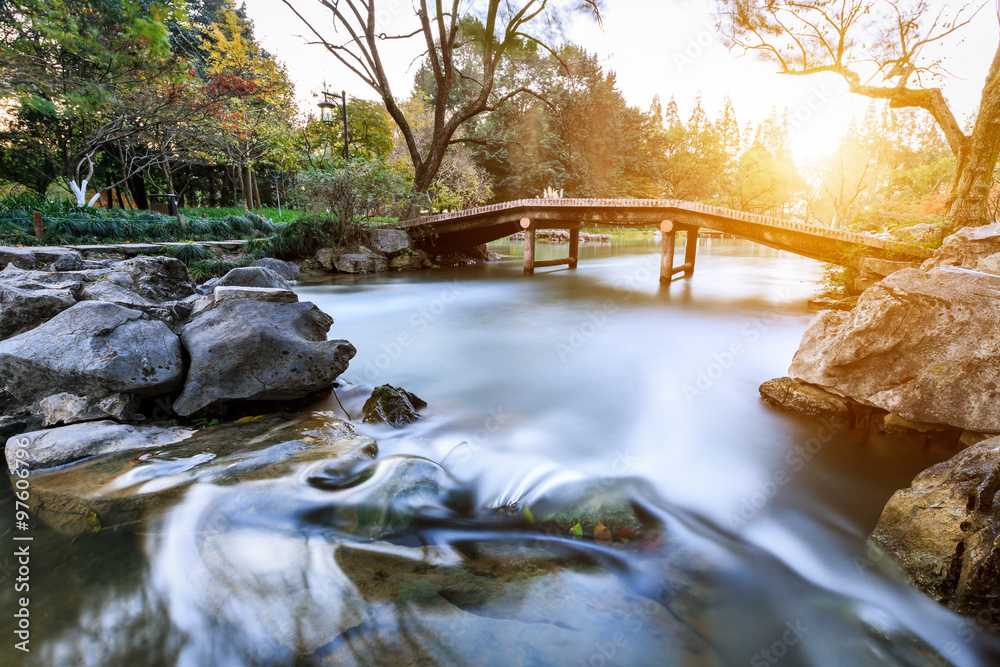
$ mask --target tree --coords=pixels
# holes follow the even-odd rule
[[[749,0],[718,0],[721,16],[720,28],[733,46],[762,55],[764,59],[777,65],[780,73],[797,76],[830,73],[840,76],[852,93],[888,101],[892,108],[916,107],[926,110],[940,127],[958,164],[947,206],[947,214],[953,228],[986,223],[987,204],[1000,149],[1000,133],[996,129],[1000,121],[1000,45],[993,57],[972,131],[964,131],[940,88],[926,85],[945,76],[942,59],[925,55],[925,47],[939,43],[965,27],[985,5],[933,8],[927,0],[906,3],[902,0],[769,0],[760,3]]]
[[[175,0],[144,3],[125,0],[96,0],[88,4],[60,0],[26,0],[12,11],[6,2],[0,10],[0,91],[10,108],[10,131],[3,137],[6,150],[30,152],[38,156],[33,167],[37,177],[35,187],[41,187],[50,173],[58,173],[81,206],[97,202],[103,190],[87,200],[87,187],[95,173],[95,158],[110,147],[138,140],[153,127],[176,121],[178,108],[174,85],[188,74],[186,68],[171,56],[166,21],[183,21],[183,5]],[[150,153],[130,162],[128,172],[120,175],[118,184],[163,159],[161,154]]]
[[[483,113],[497,108],[510,98],[531,91],[527,88],[514,90],[499,96],[494,94],[497,72],[512,47],[527,41],[551,50],[548,43],[558,36],[560,24],[569,14],[581,8],[599,19],[599,0],[489,0],[485,9],[463,9],[460,0],[415,3],[414,10],[419,28],[408,34],[387,35],[380,30],[376,17],[381,13],[376,0],[316,0],[331,12],[335,30],[344,33],[344,38],[327,38],[296,9],[294,0],[283,0],[332,55],[378,93],[405,141],[414,170],[414,186],[419,193],[428,191],[456,135],[464,124]],[[418,142],[415,131],[391,88],[379,45],[388,40],[419,38],[426,48],[434,81],[433,122],[429,142],[422,148]],[[475,70],[469,73],[459,70],[456,56],[462,48],[473,48],[477,57]],[[457,108],[448,110],[459,87],[468,89]]]
[[[694,102],[686,124],[681,121],[676,102],[673,98],[668,102],[661,146],[663,160],[659,175],[664,192],[668,197],[698,201],[706,201],[714,199],[724,187],[723,183],[729,171],[729,164],[736,153],[728,154],[725,149],[726,142],[731,143],[731,138],[724,139],[718,125],[711,122],[703,108],[699,92]]]
[[[292,129],[295,111],[294,90],[283,65],[261,48],[252,35],[252,28],[248,31],[246,20],[232,7],[228,5],[219,10],[220,21],[209,25],[201,44],[206,53],[206,73],[209,78],[207,89],[212,96],[220,100],[216,114],[219,130],[206,136],[221,152],[225,159],[236,167],[235,181],[239,188],[245,208],[254,208],[256,200],[254,168],[262,162],[280,163],[293,158],[295,152],[292,146],[296,134]]]
[[[467,208],[483,203],[493,196],[489,175],[473,162],[469,144],[459,144],[448,152],[426,193],[432,207],[438,210]],[[433,110],[424,95],[418,93],[405,102],[402,108],[411,125],[418,145],[422,147],[429,143],[433,126]],[[389,162],[395,167],[413,175],[413,168],[409,162],[406,143],[401,133],[397,131]]]
[[[360,99],[348,99],[349,152],[351,157],[364,159],[385,158],[393,149],[394,143],[392,121],[382,104],[378,102]],[[340,165],[343,160],[343,123],[325,123],[311,114],[305,121],[302,128],[302,140],[305,164],[310,168],[327,168]]]

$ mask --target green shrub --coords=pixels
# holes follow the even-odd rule
[[[168,246],[165,255],[178,259],[188,265],[203,260],[211,260],[214,256],[213,252],[207,247],[191,242]]]
[[[188,271],[190,276],[197,282],[202,282],[211,278],[222,276],[235,268],[246,265],[246,261],[240,263],[227,261],[203,259],[192,262],[188,266]]]

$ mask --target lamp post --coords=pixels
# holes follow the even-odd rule
[[[322,122],[329,125],[335,122],[336,110],[337,105],[334,103],[338,96],[334,93],[323,91],[324,100],[318,103],[321,112],[321,118]],[[346,91],[342,91],[340,95],[340,99],[344,129],[344,155],[346,164],[350,162],[349,151],[349,142],[348,119],[346,101]]]

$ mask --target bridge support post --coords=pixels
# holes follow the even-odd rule
[[[580,227],[575,227],[570,230],[569,253],[569,269],[577,269],[579,253],[579,249]]]
[[[676,232],[672,222],[668,220],[664,220],[660,226],[662,236],[661,243],[660,284],[669,284],[672,280],[675,243],[675,238]]]
[[[698,227],[689,227],[686,234],[685,255],[685,265],[686,269],[684,273],[685,277],[690,277],[694,272],[696,256],[698,236],[699,231]]]
[[[524,275],[533,275],[535,267],[535,249],[536,237],[535,230],[531,225],[530,219],[526,218],[522,218],[520,224],[524,232],[524,250],[523,269]]]
[[[682,274],[686,277],[690,277],[694,271],[697,247],[698,228],[693,226],[675,224],[669,220],[664,220],[660,226],[662,236],[661,245],[660,283],[669,285],[677,274]],[[680,266],[674,268],[674,253],[676,242],[676,235],[678,231],[686,231],[685,254],[685,262]]]

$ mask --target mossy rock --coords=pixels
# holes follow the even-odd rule
[[[363,407],[364,423],[385,423],[397,428],[404,426],[420,418],[417,411],[427,406],[427,403],[415,395],[401,388],[388,385],[383,385],[375,388]]]

